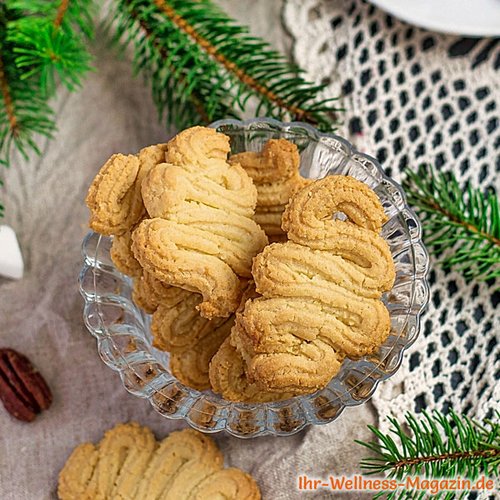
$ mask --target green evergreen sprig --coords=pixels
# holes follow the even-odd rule
[[[335,99],[318,100],[317,96],[326,87],[308,82],[303,78],[301,70],[289,62],[260,38],[249,35],[247,28],[238,25],[210,0],[117,0],[118,37],[125,44],[134,45],[136,71],[143,71],[152,81],[154,99],[161,116],[166,117],[168,125],[173,123],[179,128],[198,123],[206,123],[220,118],[237,117],[251,105],[255,106],[254,116],[269,116],[284,120],[295,119],[309,122],[324,130],[333,129],[336,117]]]
[[[17,67],[23,71],[22,78],[27,79],[34,77],[38,82],[41,92],[50,97],[54,92],[58,80],[71,91],[80,86],[82,77],[90,68],[91,57],[87,49],[86,41],[93,36],[92,15],[93,9],[92,0],[63,0],[57,1],[35,0],[10,0],[8,4],[10,9],[22,13],[22,16],[10,22],[8,28],[8,40],[14,45],[15,61]]]
[[[7,165],[13,147],[27,158],[29,151],[40,152],[35,139],[37,135],[51,137],[55,129],[53,111],[47,101],[53,94],[59,80],[72,91],[79,85],[82,77],[90,67],[90,58],[85,45],[85,40],[92,35],[91,22],[92,4],[91,0],[81,0],[77,2],[68,0],[51,1],[37,0],[10,0],[0,3],[0,162]]]
[[[465,416],[460,416],[452,411],[446,416],[436,411],[430,414],[424,411],[420,420],[411,414],[406,414],[404,424],[399,423],[395,418],[389,418],[391,426],[387,434],[372,426],[368,426],[377,440],[369,442],[354,441],[369,450],[373,455],[363,460],[359,465],[366,474],[385,474],[389,477],[400,480],[410,476],[420,475],[429,478],[452,478],[461,477],[475,480],[482,474],[489,477],[498,477],[500,464],[500,413],[495,411],[494,420],[486,419],[481,425]],[[387,495],[387,499],[400,498],[423,498],[423,491],[393,491],[378,493],[376,497]]]
[[[441,258],[441,264],[446,268],[454,267],[463,273],[467,279],[476,278],[482,280],[494,279],[500,276],[500,213],[498,197],[491,189],[485,194],[480,190],[472,187],[469,182],[463,189],[451,172],[435,172],[431,167],[423,166],[416,171],[407,170],[407,179],[403,182],[410,204],[414,206],[423,219],[424,237],[427,247]]]
[[[24,72],[15,64],[15,50],[16,46],[7,36],[9,23],[18,19],[22,12],[9,10],[6,4],[0,4],[0,163],[8,165],[9,155],[13,146],[20,151],[23,156],[27,156],[29,149],[39,153],[39,150],[34,139],[35,133],[50,137],[54,130],[53,113],[38,89],[38,85],[22,77]]]

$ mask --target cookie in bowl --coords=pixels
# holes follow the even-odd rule
[[[395,279],[395,270],[389,247],[379,233],[386,218],[378,197],[363,183],[349,176],[327,176],[308,185],[293,196],[283,215],[283,226],[289,241],[271,244],[255,258],[252,271],[259,297],[248,300],[242,313],[238,314],[231,336],[232,342],[245,360],[247,376],[267,391],[306,394],[325,387],[338,372],[345,357],[356,359],[372,353],[383,344],[390,332],[390,318],[388,310],[380,299],[383,293],[391,289]]]

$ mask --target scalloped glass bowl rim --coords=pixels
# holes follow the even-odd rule
[[[272,403],[239,403],[231,402],[211,393],[207,394],[185,386],[170,375],[167,368],[163,367],[165,373],[185,390],[192,402],[191,406],[206,397],[208,401],[224,405],[226,409],[226,425],[215,429],[201,426],[190,420],[187,415],[189,408],[179,415],[159,414],[170,419],[184,419],[193,427],[203,432],[212,433],[224,430],[237,437],[250,438],[265,435],[293,435],[308,425],[320,425],[329,423],[338,418],[346,407],[362,404],[370,399],[380,382],[392,377],[400,367],[404,353],[417,339],[420,328],[419,318],[428,301],[428,284],[426,279],[428,268],[428,255],[421,241],[421,227],[417,217],[407,205],[404,193],[400,185],[386,175],[377,160],[356,150],[347,140],[334,134],[320,132],[310,125],[302,122],[288,122],[284,123],[268,118],[257,118],[244,121],[232,119],[215,121],[209,127],[218,129],[231,127],[230,133],[245,133],[250,131],[293,134],[307,137],[320,144],[322,138],[334,139],[343,145],[349,152],[348,158],[366,159],[376,167],[378,176],[399,193],[405,210],[413,220],[418,237],[410,239],[413,256],[415,256],[415,247],[419,246],[423,256],[425,271],[419,280],[423,286],[424,296],[417,311],[411,314],[415,317],[415,332],[404,345],[399,345],[398,358],[388,373],[378,374],[366,396],[359,399],[350,397],[353,391],[374,374],[377,369],[392,353],[396,346],[396,341],[378,365],[373,365],[373,371],[360,380],[346,392],[345,397],[337,397],[338,408],[331,419],[319,420],[306,409],[317,393]],[[234,408],[239,411],[256,411],[260,409],[279,410],[291,405],[295,401],[309,401],[309,404],[302,408],[306,417],[305,421],[291,431],[281,433],[269,428],[267,423],[256,431],[248,434],[236,432],[227,426],[227,412]],[[123,369],[110,365],[101,353],[100,344],[104,337],[114,343],[113,334],[106,330],[106,335],[94,333],[85,315],[85,308],[84,313],[85,325],[98,340],[100,356],[107,365],[120,372],[124,386],[130,393],[149,399],[155,410],[159,412],[152,400],[152,395],[140,394],[129,388],[123,379],[123,370],[128,369],[140,379],[142,377],[120,352]],[[89,268],[93,270],[99,267],[97,263],[97,251],[102,238],[99,234],[99,242],[96,248],[96,254],[93,261],[84,255],[84,266],[80,274],[80,291],[86,302],[86,307],[92,303],[101,304],[97,298],[96,285],[94,280],[95,295],[93,299],[84,291],[82,285],[83,275]],[[82,251],[94,233],[90,232],[84,239]],[[412,306],[415,299],[415,285],[412,292]],[[325,405],[332,405],[332,400],[326,400]],[[411,316],[408,309],[407,320]],[[162,363],[157,359],[158,364]]]

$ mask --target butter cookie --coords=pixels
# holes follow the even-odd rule
[[[170,360],[170,368],[172,373],[179,381],[188,386],[198,390],[205,390],[211,387],[209,376],[209,366],[212,359],[230,333],[234,322],[234,316],[231,316],[218,326],[210,325],[210,329],[199,341],[188,347],[178,348],[171,349]],[[208,323],[212,323],[216,320],[214,320]]]
[[[161,442],[151,459],[148,467],[138,484],[134,499],[139,500],[147,500],[154,498],[177,500],[187,498],[192,485],[221,469],[223,465],[223,456],[211,438],[191,429],[171,433]]]
[[[383,292],[390,290],[395,278],[394,265],[388,245],[379,234],[386,217],[378,197],[363,183],[347,176],[328,176],[305,187],[293,196],[283,215],[283,227],[290,241],[270,245],[254,259],[253,274],[257,291],[262,296],[247,302],[243,312],[239,314],[231,335],[232,341],[245,360],[248,377],[270,392],[310,393],[325,386],[338,371],[345,357],[358,358],[373,352],[384,342],[390,332],[390,319],[388,311],[380,299]]]
[[[160,144],[143,148],[137,155],[131,155],[115,154],[106,162],[94,179],[89,189],[86,199],[86,203],[91,212],[89,225],[95,231],[105,235],[121,235],[128,231],[144,217],[145,210],[141,195],[141,185],[145,176],[152,167],[165,159],[166,144]]]
[[[267,391],[255,383],[250,381],[247,376],[245,370],[245,363],[240,353],[232,346],[230,337],[227,337],[213,357],[210,363],[209,370],[209,379],[213,391],[219,394],[225,399],[231,401],[249,403],[262,403],[282,400],[293,397],[295,393],[276,393]]]
[[[131,248],[133,228],[120,235],[114,235],[110,251],[110,256],[116,268],[122,273],[132,277],[139,277],[142,273],[142,268],[137,260],[136,260]]]
[[[153,499],[172,500],[181,500],[213,498],[224,498],[228,500],[260,500],[261,496],[257,485],[251,476],[238,469],[231,468],[223,469],[223,456],[211,438],[191,429],[174,432],[158,443],[149,429],[134,423],[118,425],[107,432],[101,442],[96,445],[85,443],[76,447],[59,474],[58,497],[62,500],[147,500]]]
[[[243,152],[230,156],[230,163],[240,164],[252,179],[257,189],[257,203],[255,213],[255,220],[263,229],[271,241],[285,240],[285,233],[281,227],[281,217],[287,204],[294,193],[311,180],[299,176],[300,156],[296,145],[284,139],[271,139],[265,145],[261,152]]]
[[[194,300],[201,301],[201,296],[160,281],[147,271],[143,270],[142,275],[134,280],[134,285],[132,294],[132,298],[135,304],[139,306],[149,314],[153,314],[161,304],[167,309],[175,307],[185,300]]]
[[[200,500],[220,498],[226,499],[249,500],[256,500],[260,499],[260,492],[254,479],[248,474],[236,468],[221,469],[208,476],[195,486],[190,492],[188,498],[194,500]]]
[[[58,497],[62,500],[132,498],[136,487],[150,460],[157,446],[156,440],[150,430],[135,423],[118,425],[107,432],[99,445],[95,446],[90,443],[84,443],[75,449],[59,475]]]
[[[229,138],[211,129],[200,127],[193,127],[182,132],[167,144],[167,163],[159,164],[151,169],[142,184],[142,196],[150,219],[144,220],[133,233],[133,252],[142,267],[160,280],[202,295],[204,300],[197,306],[202,316],[208,318],[229,316],[238,306],[243,285],[240,279],[250,277],[253,257],[267,244],[266,235],[253,219],[257,195],[252,182],[241,166],[228,164]]]

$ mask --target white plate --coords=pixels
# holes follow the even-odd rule
[[[369,0],[374,4],[405,21],[436,31],[472,36],[500,36],[500,0]]]

